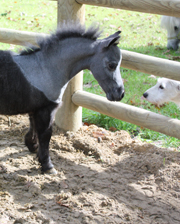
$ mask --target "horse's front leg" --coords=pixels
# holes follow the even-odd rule
[[[29,114],[30,127],[28,132],[25,136],[25,145],[28,147],[29,151],[35,153],[33,152],[37,152],[39,146],[38,142],[38,138],[35,125],[33,114]]]
[[[37,152],[38,159],[41,164],[43,174],[44,172],[47,173],[55,174],[58,172],[52,167],[54,167],[51,161],[49,154],[49,143],[51,138],[52,132],[52,125],[53,117],[52,119],[54,108],[55,107],[49,106],[49,107],[42,109],[34,113],[34,120],[37,133],[39,142],[39,146],[38,153]]]

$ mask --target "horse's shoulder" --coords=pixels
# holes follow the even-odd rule
[[[13,53],[10,51],[6,51],[0,50],[0,72],[2,76],[2,73],[6,74],[10,71],[16,67],[17,67],[17,66],[14,60],[13,59]]]
[[[9,60],[7,61],[12,60],[12,53],[9,51],[0,50],[0,62],[4,62],[5,60]]]

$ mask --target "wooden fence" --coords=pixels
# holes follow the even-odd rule
[[[81,72],[72,79],[67,88],[63,97],[63,105],[56,115],[55,122],[63,130],[77,131],[82,126],[82,110],[81,106],[88,108],[118,119],[160,132],[180,139],[180,120],[169,118],[149,111],[121,103],[117,102],[111,102],[102,97],[82,91],[83,80]],[[58,23],[59,23],[65,20],[79,20],[83,25],[85,21],[85,4],[122,9],[155,14],[174,16],[180,17],[180,0],[122,0],[57,0],[58,8]],[[178,80],[180,81],[180,63],[141,54],[122,50],[122,67],[127,68],[146,73]],[[5,29],[0,29],[0,41],[6,43],[17,44],[24,45],[27,41],[36,45],[36,36],[43,36],[47,34],[36,34],[31,32],[27,32]]]

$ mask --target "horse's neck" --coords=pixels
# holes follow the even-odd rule
[[[74,77],[78,72],[84,69],[89,68],[90,58],[93,53],[92,40],[83,40],[79,39],[78,41],[72,38],[71,40],[67,39],[61,43],[55,48],[50,49],[49,52],[43,53],[43,51],[39,51],[33,54],[26,55],[22,56],[14,56],[13,58],[21,70],[23,74],[30,84],[37,88],[39,90],[43,92],[49,100],[56,101],[60,101],[62,97],[64,91],[70,79]]]
[[[90,60],[91,58],[94,54],[94,46],[95,42],[92,41],[92,40],[80,38],[71,38],[70,40],[68,39],[63,41],[60,48],[60,53],[59,58],[62,63],[63,61],[63,64],[59,63],[57,63],[66,69],[67,75],[69,80],[75,76],[76,74],[82,70],[87,69],[89,69],[90,65]]]

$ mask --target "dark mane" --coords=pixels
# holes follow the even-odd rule
[[[95,25],[96,26],[91,25],[87,30],[86,27],[78,23],[63,23],[57,30],[55,34],[56,37],[60,40],[68,38],[77,37],[87,38],[88,39],[95,40],[100,36],[102,32],[100,31],[99,27]]]
[[[33,46],[32,47],[26,48],[20,52],[20,55],[28,55],[36,52],[42,50],[40,48]]]
[[[83,25],[75,23],[64,23],[58,28],[56,32],[48,37],[43,38],[39,38],[38,43],[39,47],[32,46],[32,47],[26,49],[21,51],[20,54],[20,55],[24,55],[31,54],[38,51],[42,50],[46,50],[53,47],[56,47],[56,44],[60,41],[69,38],[83,38],[92,40],[96,41],[98,37],[99,38],[102,32],[99,28],[98,26],[91,25],[87,30]]]

